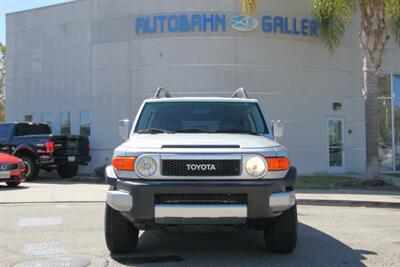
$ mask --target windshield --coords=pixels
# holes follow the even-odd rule
[[[153,134],[160,133],[227,133],[264,134],[268,134],[268,130],[260,109],[257,103],[237,102],[161,102],[157,103],[147,103],[144,108],[139,118],[135,131],[137,133],[151,133]]]

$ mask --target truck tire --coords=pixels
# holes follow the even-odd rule
[[[39,169],[34,160],[34,159],[28,156],[23,156],[22,159],[26,167],[26,171],[25,178],[26,181],[31,181],[37,178],[39,173]]]
[[[65,166],[59,166],[57,169],[58,174],[63,178],[70,178],[75,177],[78,171],[79,166],[77,165],[69,165]]]
[[[11,188],[15,188],[19,186],[18,185],[21,183],[19,182],[6,182],[7,186]]]
[[[106,244],[108,248],[111,253],[129,253],[134,252],[137,246],[138,240],[139,230],[117,211],[112,208],[106,204],[105,215],[105,236]]]
[[[267,249],[272,252],[279,253],[292,253],[296,246],[297,240],[297,229],[298,225],[297,214],[297,206],[295,205],[288,210],[284,212],[275,220],[271,223],[264,226],[264,238]]]

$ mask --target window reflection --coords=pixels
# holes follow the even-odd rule
[[[391,171],[393,168],[393,156],[392,158],[393,153],[392,144],[392,116],[391,99],[378,99],[379,125],[379,151],[381,163],[381,167],[383,171]]]
[[[340,120],[329,120],[328,123],[328,127],[329,149],[329,166],[332,167],[342,167],[343,165],[343,150],[342,121]]]
[[[379,153],[382,171],[394,171],[392,170],[400,171],[400,75],[381,75],[378,80],[378,89],[379,97],[378,101],[379,123]]]

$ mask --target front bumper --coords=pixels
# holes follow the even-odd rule
[[[18,169],[10,172],[10,178],[4,179],[0,179],[0,182],[18,182],[20,183],[25,181],[25,170],[23,169]]]
[[[285,178],[276,180],[230,181],[160,181],[138,180],[121,180],[117,178],[112,167],[108,167],[106,171],[106,179],[112,186],[107,195],[107,204],[116,210],[120,211],[136,225],[166,224],[247,224],[253,222],[262,223],[269,220],[295,205],[295,194],[293,187],[296,175],[296,168],[291,168]],[[155,204],[155,194],[247,194],[247,203],[243,205],[225,204],[212,205],[162,204]]]

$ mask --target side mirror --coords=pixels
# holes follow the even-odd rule
[[[276,141],[278,141],[283,137],[284,133],[284,126],[282,121],[278,120],[279,121],[273,121],[272,125],[274,137],[275,142]]]
[[[126,140],[127,139],[129,138],[130,129],[130,125],[131,121],[127,119],[123,119],[125,120],[120,120],[118,126],[119,124],[119,133],[122,138]]]

